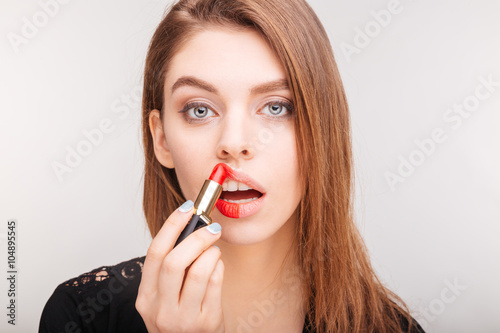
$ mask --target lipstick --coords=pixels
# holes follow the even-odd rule
[[[230,193],[237,193],[229,191],[222,193],[221,198],[216,202],[216,206],[222,215],[227,217],[236,219],[248,217],[258,212],[263,206],[266,196],[265,189],[257,182],[242,172],[236,171],[225,164],[226,174],[226,180],[232,180],[246,185],[246,190],[237,190],[246,192],[239,192],[245,195],[235,195]],[[234,202],[239,199],[254,199],[246,202]],[[230,197],[233,201],[228,201]]]
[[[222,192],[222,185],[227,175],[227,173],[223,163],[219,163],[214,168],[209,178],[204,183],[200,191],[194,204],[194,213],[189,222],[180,235],[175,244],[174,247],[178,245],[183,240],[193,232],[212,223],[212,220],[210,216]]]

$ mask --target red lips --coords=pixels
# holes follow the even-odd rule
[[[216,201],[216,206],[221,213],[226,216],[232,218],[243,218],[255,214],[262,206],[266,196],[262,186],[246,175],[236,171],[224,163],[219,163],[214,168],[210,179],[213,180],[222,185],[225,179],[228,178],[239,182],[244,183],[262,195],[258,199],[245,203],[235,203],[226,201],[220,198]]]

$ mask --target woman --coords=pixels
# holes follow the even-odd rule
[[[85,331],[184,332],[422,332],[400,299],[381,284],[374,273],[362,241],[352,219],[353,181],[350,124],[346,98],[327,35],[317,17],[304,0],[182,0],[172,6],[152,37],[146,61],[143,101],[143,137],[146,164],[143,208],[153,240],[146,256],[111,267],[102,267],[60,285],[45,307],[40,325],[41,331],[80,329]],[[211,217],[216,223],[196,231],[174,248],[176,240],[193,213],[193,201],[214,166],[222,162],[236,174],[240,182],[229,179]],[[59,305],[65,303],[65,314],[55,314]]]

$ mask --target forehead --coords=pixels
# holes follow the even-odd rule
[[[221,86],[230,84],[234,86],[247,85],[254,85],[265,81],[269,81],[286,78],[286,74],[278,58],[266,41],[259,33],[253,30],[237,30],[226,28],[212,28],[195,34],[192,38],[185,42],[172,59],[166,77],[166,89],[170,89],[177,79],[184,76],[194,76]]]

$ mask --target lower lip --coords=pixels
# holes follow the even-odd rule
[[[242,218],[250,216],[256,213],[262,206],[265,198],[265,193],[259,198],[250,202],[242,203],[233,203],[225,201],[221,199],[217,199],[216,206],[221,213],[225,216],[232,218]]]

